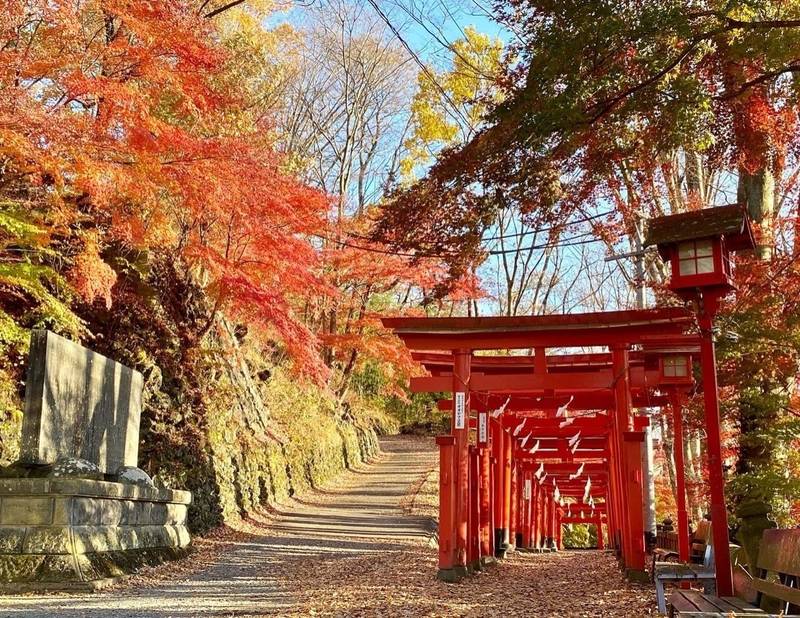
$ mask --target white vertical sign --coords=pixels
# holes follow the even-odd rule
[[[484,412],[480,412],[478,418],[479,418],[478,435],[478,442],[485,444],[488,440],[488,415]]]
[[[466,416],[465,411],[465,392],[455,392],[455,429],[465,429],[465,420]]]
[[[524,499],[526,500],[530,500],[531,498],[531,492],[532,488],[531,479],[526,479],[525,481],[524,492]]]

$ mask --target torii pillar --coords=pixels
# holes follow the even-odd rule
[[[629,367],[629,353],[626,346],[614,346],[612,350],[612,364],[614,379],[615,402],[614,431],[618,447],[619,461],[621,471],[620,494],[622,501],[620,512],[623,526],[622,545],[626,574],[629,578],[637,580],[646,580],[648,577],[645,571],[645,555],[642,502],[643,503],[641,459],[641,443],[644,437],[643,432],[631,432],[632,418],[632,408]]]
[[[505,478],[504,454],[505,450],[504,442],[509,438],[503,428],[501,422],[493,420],[491,440],[493,463],[493,497],[494,545],[495,557],[500,558],[504,557],[506,549],[505,540],[507,529],[503,528],[504,517],[503,513]]]
[[[628,514],[628,530],[627,541],[629,550],[625,565],[626,569],[626,576],[630,579],[638,581],[649,581],[649,577],[645,570],[645,564],[646,550],[645,546],[642,505],[644,494],[644,488],[641,464],[641,449],[645,437],[643,431],[631,431],[624,434],[623,441],[624,466],[626,477],[626,490]]]
[[[443,569],[439,569],[439,578],[449,581],[457,580],[468,575],[468,558],[469,548],[468,525],[470,512],[469,505],[469,442],[468,438],[469,424],[468,420],[470,407],[469,390],[471,363],[471,351],[463,349],[454,350],[452,391],[454,396],[454,407],[451,426],[454,439],[453,458],[453,478],[455,486],[454,497],[454,531],[455,541],[453,566],[449,573]]]
[[[489,436],[489,430],[488,413],[482,412],[485,435],[486,439],[480,449],[480,486],[479,490],[480,508],[479,524],[480,528],[480,555],[481,565],[493,561],[491,535],[492,508],[491,491],[491,454],[488,446]]]
[[[504,437],[503,444],[503,502],[502,506],[503,516],[502,522],[503,538],[503,549],[504,553],[511,549],[514,540],[511,536],[513,495],[512,494],[513,468],[513,449],[514,439],[508,431],[503,430]]]
[[[690,547],[688,521],[687,496],[686,491],[684,453],[681,393],[674,387],[669,389],[670,404],[673,417],[673,452],[676,475],[677,509],[678,553],[680,561],[688,563],[690,556]]]
[[[518,523],[520,499],[519,488],[518,467],[513,458],[513,438],[509,441],[509,445],[512,449],[510,456],[510,474],[509,511],[509,523],[508,527],[509,533],[509,547],[515,549],[518,543],[517,534],[519,530]]]
[[[627,540],[628,532],[628,519],[625,466],[622,439],[623,433],[630,428],[631,418],[631,407],[629,383],[629,358],[627,346],[617,346],[611,348],[612,356],[612,368],[614,379],[615,408],[611,412],[612,420],[611,445],[611,464],[614,481],[612,488],[614,510],[616,515],[616,527],[617,536],[615,544],[623,563],[628,563],[630,548]]]

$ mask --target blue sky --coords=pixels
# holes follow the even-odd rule
[[[420,58],[429,62],[434,62],[443,56],[444,45],[461,37],[463,29],[469,26],[475,27],[478,31],[507,40],[509,33],[498,23],[489,17],[490,6],[481,0],[377,0],[377,4],[403,38]],[[272,23],[287,21],[294,23],[302,23],[304,8],[301,4],[292,6],[287,10],[278,12],[270,19]],[[361,4],[365,14],[378,15],[367,0],[351,0],[353,4]]]

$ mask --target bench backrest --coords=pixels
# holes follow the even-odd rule
[[[701,559],[705,560],[706,548],[710,545],[711,533],[711,522],[704,519],[699,521],[695,530],[692,535],[691,542],[691,555],[697,562]]]
[[[715,568],[715,563],[714,552],[712,543],[708,543],[705,548],[703,559],[703,566],[705,569],[712,570]]]
[[[758,593],[757,604],[763,609],[774,612],[797,613],[800,606],[800,528],[779,530],[773,529],[764,531],[759,549],[757,564],[758,575],[752,582],[753,587]]]

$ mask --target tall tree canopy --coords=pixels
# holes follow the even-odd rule
[[[474,238],[491,219],[497,193],[518,203],[534,222],[561,220],[583,204],[596,199],[621,159],[634,162],[638,175],[652,175],[664,156],[680,147],[700,153],[715,165],[741,171],[740,190],[757,222],[774,214],[766,194],[775,183],[764,175],[779,178],[796,135],[797,91],[794,76],[800,69],[800,2],[690,2],[682,1],[544,2],[516,0],[496,4],[497,12],[519,40],[510,52],[518,57],[500,81],[506,100],[489,113],[487,126],[467,144],[447,151],[416,186],[398,191],[385,209],[379,235],[409,249],[456,253],[459,248],[476,249]]]
[[[209,311],[197,319],[194,337],[201,337],[219,308],[275,331],[305,367],[315,365],[313,334],[292,314],[291,295],[319,286],[315,276],[315,253],[303,235],[319,228],[329,205],[326,196],[303,186],[282,171],[282,161],[272,148],[269,126],[248,112],[247,89],[233,86],[243,80],[242,65],[234,47],[223,45],[218,21],[225,16],[224,4],[216,8],[207,2],[158,2],[13,0],[5,3],[0,24],[0,188],[6,197],[14,197],[25,218],[41,223],[44,243],[68,239],[59,250],[70,263],[69,278],[87,303],[99,297],[110,303],[115,274],[109,264],[114,253],[134,262],[133,252],[155,250],[171,254],[207,292]],[[31,262],[24,252],[16,270]]]

